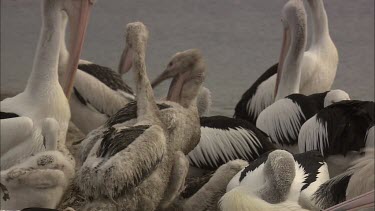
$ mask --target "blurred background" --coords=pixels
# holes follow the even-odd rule
[[[282,27],[280,19],[281,9],[287,0],[204,0],[160,0],[156,1],[142,0],[133,1],[115,0],[97,0],[93,9],[81,58],[112,68],[117,71],[118,62],[124,46],[125,27],[128,22],[141,21],[148,26],[150,33],[147,54],[147,69],[151,80],[164,69],[171,56],[177,52],[192,48],[201,48],[207,64],[208,74],[205,84],[212,92],[213,104],[210,114],[233,115],[235,105],[244,93],[260,75],[278,60],[282,37]],[[328,16],[330,33],[339,53],[339,63],[336,78],[332,88],[339,88],[348,92],[352,99],[374,100],[374,0],[324,0]],[[31,68],[41,25],[40,10],[40,0],[1,0],[1,96],[13,95],[24,90]],[[160,97],[166,95],[169,82],[165,82],[162,86],[157,88],[156,93]],[[133,76],[131,72],[123,77],[132,86]],[[308,13],[309,29],[311,26]]]

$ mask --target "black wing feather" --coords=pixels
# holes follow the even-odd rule
[[[137,118],[137,105],[136,101],[131,101],[124,107],[117,112],[108,119],[106,123],[107,126],[112,126],[116,124],[123,123],[129,121],[129,120]],[[157,105],[160,111],[161,110],[166,109],[171,107],[172,106],[162,103],[158,103]]]
[[[324,147],[323,151],[325,156],[339,154],[346,155],[347,152],[352,151],[359,151],[365,147],[365,138],[368,128],[375,123],[374,120],[374,102],[366,101],[351,100],[349,101],[342,101],[331,105],[320,111],[317,115],[317,120],[326,125],[327,129],[329,146],[318,146],[320,147]],[[320,144],[320,140],[318,140]]]
[[[125,92],[133,95],[134,93],[130,87],[124,82],[119,74],[111,69],[107,67],[102,66],[95,64],[79,64],[77,68],[91,75],[96,78],[107,86],[114,90],[121,90]]]
[[[15,113],[4,112],[0,112],[0,119],[6,119],[19,117],[19,115]]]
[[[267,80],[269,78],[277,73],[278,63],[277,63],[272,66],[259,77],[253,84],[242,96],[240,100],[237,104],[235,108],[234,118],[244,119],[249,121],[254,124],[256,123],[257,117],[257,116],[252,115],[247,109],[247,105],[249,101],[251,101],[257,90],[260,84]]]
[[[151,126],[149,125],[137,125],[139,126],[134,126],[130,128],[126,128],[116,132],[116,128],[111,127],[106,131],[105,132],[103,136],[103,139],[97,152],[97,157],[111,157],[126,148],[135,140],[146,130]]]

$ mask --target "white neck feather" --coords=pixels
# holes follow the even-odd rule
[[[306,44],[306,31],[305,26],[301,25],[297,27],[292,25],[291,28],[291,43],[286,57],[282,69],[280,81],[277,93],[275,99],[275,101],[294,93],[299,93],[300,80],[301,76],[301,64]]]
[[[315,46],[318,45],[323,45],[328,42],[332,42],[329,33],[328,20],[323,1],[321,0],[308,0],[309,7],[312,15],[312,21],[313,25],[312,30],[313,28],[311,44],[310,48]]]
[[[66,37],[65,39],[66,33],[66,29],[68,21],[68,17],[66,13],[63,10],[62,14],[61,33],[60,45],[59,58],[58,70],[60,85],[64,78],[64,74],[67,68],[69,59],[69,52],[66,45]]]
[[[61,21],[61,16],[59,10],[60,9],[58,3],[55,1],[51,1],[45,0],[42,5],[42,27],[41,32],[38,43],[36,54],[34,59],[32,71],[30,76],[26,87],[26,91],[28,91],[32,94],[41,93],[46,93],[46,91],[49,91],[50,87],[58,84],[58,74],[57,70],[58,66],[59,48],[61,35],[60,31]]]

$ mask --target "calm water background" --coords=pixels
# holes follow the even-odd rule
[[[149,27],[150,36],[147,54],[147,65],[150,79],[152,79],[163,70],[169,59],[174,53],[191,48],[198,48],[202,50],[208,67],[208,76],[204,85],[212,91],[213,97],[213,107],[210,114],[232,115],[234,107],[244,92],[268,67],[276,62],[281,47],[282,31],[280,19],[281,9],[286,1],[264,0],[163,0],[155,1],[139,0],[135,1],[113,0],[98,0],[93,10],[84,47],[81,58],[116,69],[124,44],[124,34],[126,23],[134,21],[142,21]],[[339,65],[333,88],[345,89],[353,99],[374,100],[374,0],[325,0],[325,4],[330,26],[330,32],[339,52]],[[32,67],[32,62],[38,38],[41,23],[40,18],[40,0],[1,0],[1,93],[11,95],[23,90]],[[163,96],[167,91],[168,82],[156,90],[157,96]],[[133,74],[129,74],[124,77],[132,85]]]

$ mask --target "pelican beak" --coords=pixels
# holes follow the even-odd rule
[[[71,32],[70,40],[70,44],[69,48],[71,53],[67,69],[68,70],[66,75],[64,87],[64,92],[69,100],[73,85],[74,81],[74,77],[76,72],[85,35],[87,27],[91,9],[93,2],[92,0],[80,0],[79,6],[73,10],[76,11],[69,11],[68,13],[70,21],[69,23]]]
[[[153,81],[151,85],[152,87],[153,88],[160,84],[162,82],[174,76],[169,72],[171,71],[166,70],[161,74]]]
[[[289,28],[284,28],[283,37],[283,41],[280,55],[279,60],[277,71],[277,76],[275,88],[274,95],[274,97],[276,97],[281,76],[285,59],[286,56],[289,48],[291,38],[290,36],[290,32]]]
[[[123,52],[120,60],[119,67],[119,72],[121,75],[127,73],[132,67],[133,63],[133,59],[134,53],[132,49],[128,47],[126,47]]]

